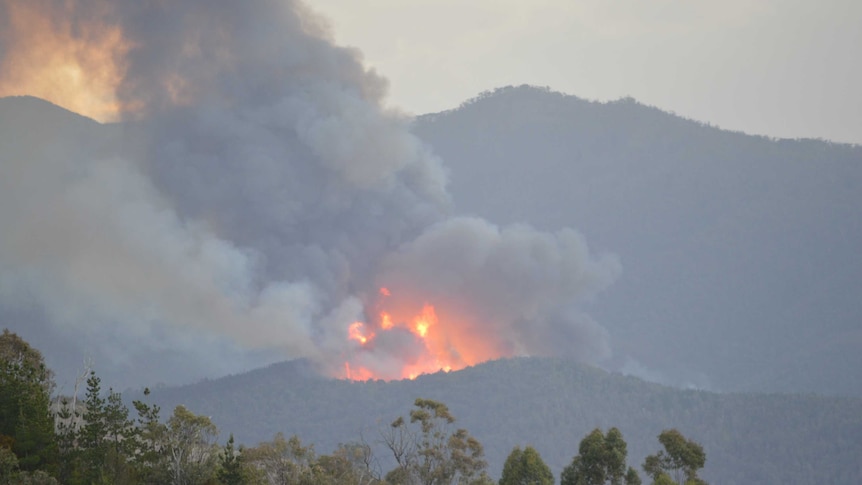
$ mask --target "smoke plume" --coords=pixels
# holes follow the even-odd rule
[[[33,94],[96,118],[121,120],[117,124],[88,126],[85,133],[59,133],[42,126],[16,131],[21,117],[0,115],[0,314],[23,319],[28,331],[60,334],[97,357],[97,365],[127,385],[156,380],[171,382],[238,370],[277,359],[306,357],[337,377],[349,360],[381,377],[393,377],[429,349],[446,354],[461,367],[505,355],[566,354],[594,362],[609,355],[606,331],[577,309],[584,299],[610,284],[620,269],[613,257],[593,258],[579,234],[567,229],[551,235],[522,226],[500,228],[480,219],[453,216],[442,163],[409,130],[409,118],[383,107],[386,80],[363,67],[358,51],[334,46],[325,21],[297,1],[6,0],[0,3],[0,94]],[[390,304],[406,313],[433,304],[440,322],[432,343],[417,342],[415,334],[395,331],[364,347],[348,339],[351,323],[375,320],[381,285],[392,290]],[[72,68],[78,83],[29,91],[32,79],[60,79]]]

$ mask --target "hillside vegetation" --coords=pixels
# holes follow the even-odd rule
[[[623,275],[585,310],[611,332],[614,357],[607,367],[661,382],[700,389],[682,390],[560,359],[528,358],[495,361],[456,372],[421,376],[414,381],[352,382],[322,378],[304,361],[287,362],[245,373],[182,387],[161,387],[146,397],[127,391],[123,397],[158,403],[166,415],[180,404],[218,426],[221,444],[231,432],[246,447],[274,439],[275,434],[295,435],[321,453],[331,453],[338,444],[364,439],[377,447],[378,458],[385,460],[378,433],[420,397],[446,403],[459,424],[484,444],[491,474],[497,476],[514,446],[534,446],[557,477],[577,452],[579,441],[594,429],[619,428],[629,444],[629,462],[639,468],[645,456],[656,451],[656,436],[669,427],[702,444],[708,456],[702,476],[712,483],[862,483],[862,328],[862,277],[862,148],[813,140],[775,140],[724,131],[627,100],[598,104],[526,86],[491,92],[453,111],[419,118],[413,128],[447,160],[457,212],[480,214],[498,223],[527,222],[545,229],[577,227],[595,250],[616,252],[622,259]],[[110,158],[136,142],[133,128],[99,124],[34,98],[0,99],[1,163],[11,168],[38,160],[52,163],[71,156]],[[60,326],[25,294],[14,293],[16,306],[0,308],[0,314],[13,330],[31,335],[49,367],[65,377],[75,372],[83,350],[75,346],[96,336]],[[120,375],[145,375],[134,363],[157,361],[180,372],[191,365],[185,355],[152,354],[143,349],[110,348],[128,368],[96,368],[113,376],[113,388],[125,387]],[[19,449],[39,448],[35,442],[52,433],[43,412],[33,442],[16,441]],[[18,463],[22,471],[39,471],[39,460],[57,464],[56,449],[47,455]],[[19,394],[2,388],[10,416],[21,417]],[[51,386],[32,393],[44,408]],[[753,391],[816,392],[838,395],[768,394]],[[56,378],[61,394],[70,392],[68,378]],[[111,361],[100,347],[97,362]],[[719,394],[705,389],[738,391]]]
[[[364,438],[375,445],[380,426],[387,426],[419,396],[447,403],[460,427],[464,427],[484,445],[491,475],[497,475],[513,446],[533,445],[557,476],[577,452],[579,440],[592,429],[618,427],[629,444],[629,462],[639,467],[646,455],[656,451],[656,436],[664,429],[674,427],[704,446],[708,458],[702,476],[711,483],[781,484],[856,483],[862,480],[862,399],[806,395],[726,394],[669,388],[560,359],[523,358],[495,361],[456,372],[421,376],[415,380],[356,382],[318,378],[307,364],[296,360],[243,374],[181,387],[156,390],[152,398],[167,410],[180,403],[213,419],[224,430],[232,430],[239,442],[252,444],[269,439],[277,432],[298,436],[324,454],[341,444]],[[378,457],[386,458],[377,442]]]
[[[586,310],[610,331],[616,360],[611,366],[668,384],[720,390],[811,392],[862,396],[862,257],[862,147],[817,140],[778,140],[726,131],[626,99],[602,104],[525,85],[491,91],[453,110],[418,118],[413,130],[444,159],[450,171],[450,189],[459,212],[476,214],[500,224],[522,222],[550,231],[569,226],[580,231],[594,250],[616,253],[622,261],[623,275]]]
[[[602,104],[527,86],[488,92],[454,110],[418,118],[412,129],[442,157],[450,174],[450,188],[458,213],[477,214],[501,224],[521,221],[549,231],[571,226],[581,232],[594,251],[617,253],[622,263],[622,275],[583,310],[609,331],[613,357],[604,366],[666,384],[720,391],[812,392],[862,397],[862,298],[862,257],[862,147],[811,140],[776,140],[725,131],[627,100]],[[135,126],[101,125],[33,97],[0,99],[0,157],[7,165],[18,159],[51,163],[71,157],[110,158],[137,144]],[[0,316],[42,348],[65,383],[84,353],[93,353],[97,361],[113,362],[114,353],[49,320],[50,316],[24,298],[14,298],[14,304],[0,306]],[[151,368],[137,364],[150,358],[133,350],[117,365],[104,370],[107,382],[123,383],[132,373],[144,382],[159,381]],[[184,375],[214,375],[185,356],[162,352],[158,361]]]

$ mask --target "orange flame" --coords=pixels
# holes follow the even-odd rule
[[[5,6],[8,16],[7,31],[0,34],[6,46],[6,52],[0,64],[0,96],[29,95],[40,97],[80,114],[102,121],[116,121],[125,110],[117,100],[116,91],[125,73],[122,60],[131,47],[119,27],[102,25],[94,18],[92,25],[73,25],[63,13],[51,13],[40,10],[38,2],[0,0]]]
[[[348,334],[350,339],[357,341],[361,344],[364,345],[370,340],[374,338],[374,332],[366,333],[365,325],[361,321],[356,321],[351,324],[348,328]]]
[[[424,302],[420,309],[414,306],[415,300],[394,298],[385,286],[380,292],[378,320],[367,323],[356,321],[348,327],[348,339],[359,342],[360,347],[345,364],[345,379],[362,381],[372,379],[414,379],[420,375],[442,371],[458,370],[483,361],[513,354],[510,350],[501,349],[497,342],[489,342],[485,335],[477,335],[467,317],[458,317],[451,304],[443,314],[432,303]],[[408,355],[387,355],[382,358],[376,352],[380,350],[377,345],[372,345],[376,339],[391,332],[409,332],[418,344],[417,348],[411,347]]]
[[[367,369],[360,367],[355,370],[352,370],[349,363],[345,361],[345,370],[347,379],[352,380],[361,381],[365,381],[369,380],[373,378],[373,374]]]
[[[380,313],[380,325],[382,329],[387,330],[392,328],[394,324],[393,323],[391,315],[384,311]]]
[[[422,314],[418,316],[414,319],[414,327],[416,334],[422,337],[426,337],[429,329],[433,325],[437,323],[437,316],[434,307],[426,303],[423,307]]]

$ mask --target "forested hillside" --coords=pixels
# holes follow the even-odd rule
[[[419,117],[412,128],[445,160],[457,213],[478,214],[498,223],[523,222],[551,231],[570,226],[582,233],[594,251],[615,253],[622,261],[622,274],[584,310],[609,332],[613,357],[605,366],[666,384],[716,390],[807,392],[862,396],[862,299],[862,257],[862,148],[814,140],[775,140],[724,131],[627,100],[601,104],[540,89],[522,87],[488,93],[452,111]],[[76,157],[109,158],[136,145],[134,126],[101,125],[35,98],[6,98],[0,101],[0,130],[3,140],[2,160],[58,161]],[[104,344],[49,322],[53,317],[24,298],[14,298],[0,310],[15,331],[24,331],[47,355],[65,383],[84,352],[104,361],[117,360]],[[132,363],[147,359],[135,350],[104,372],[109,382],[122,382],[122,374],[156,372]],[[181,355],[164,351],[158,360],[189,375],[219,375],[197,367]],[[121,338],[121,334],[98,334],[98,341]]]
[[[223,431],[232,431],[239,442],[251,444],[270,439],[277,432],[296,435],[322,453],[329,453],[338,444],[364,439],[376,445],[378,457],[386,458],[379,445],[379,430],[401,416],[418,396],[447,403],[459,426],[468,429],[484,446],[492,476],[498,477],[504,460],[514,446],[534,445],[557,476],[577,452],[579,441],[593,428],[619,427],[629,445],[629,462],[639,469],[645,456],[656,451],[656,436],[664,429],[674,427],[703,445],[708,457],[702,477],[713,484],[761,484],[858,483],[862,478],[862,399],[807,395],[719,394],[703,391],[673,389],[560,359],[523,358],[491,362],[461,371],[421,376],[415,380],[356,382],[320,378],[302,361],[289,362],[243,374],[183,387],[156,389],[151,398],[168,410],[179,403],[212,418]]]
[[[512,459],[546,463],[537,468],[547,484],[549,476],[559,477],[565,485],[579,483],[577,475],[594,473],[596,465],[632,485],[645,473],[657,484],[666,473],[682,484],[681,466],[689,480],[700,476],[711,483],[838,484],[858,483],[862,477],[862,399],[791,395],[731,394],[676,390],[561,359],[524,358],[494,361],[459,371],[421,376],[414,380],[360,382],[322,378],[304,361],[290,361],[248,373],[182,387],[122,394],[103,387],[95,369],[80,374],[78,393],[54,396],[53,372],[44,363],[43,355],[14,333],[3,330],[0,343],[0,483],[226,483],[289,483],[340,484],[415,483],[412,477],[441,472],[441,481],[421,483],[458,483],[458,475],[473,485],[489,485],[491,479],[514,474]],[[675,460],[671,463],[657,448],[656,437]],[[433,468],[421,463],[433,452]],[[589,483],[606,483],[602,477]]]
[[[399,108],[375,47],[365,54],[334,31],[346,4],[328,21],[307,1],[0,0],[0,485],[589,485],[862,484],[862,146],[809,139],[778,139],[733,132],[625,98],[601,103],[527,85],[489,90],[451,110],[415,116]],[[548,18],[487,0],[446,20],[480,18],[494,30],[467,20],[463,37],[439,26],[429,1],[415,33],[446,36],[411,47],[398,41],[397,57],[412,56],[438,71],[455,46],[503,47],[500,64],[477,62],[469,74],[516,72],[533,45],[566,46],[565,37],[591,28],[597,42],[621,53],[633,39],[653,53],[683,38],[692,49],[667,65],[654,59],[610,79],[636,82],[670,103],[725,116],[745,100],[740,87],[749,81],[757,95],[776,84],[704,52],[716,33],[748,30],[770,40],[755,17],[772,18],[772,5],[741,10],[660,8],[649,13],[582,6]],[[776,89],[762,106],[764,133],[793,133],[791,111],[833,117],[807,126],[862,143],[834,125],[853,117],[858,67],[840,73],[809,62],[818,49],[792,50],[784,42],[787,63],[773,62],[782,49],[745,49],[745,65],[827,74],[844,106],[826,106],[810,89],[789,100]],[[819,6],[814,24],[800,11],[778,25],[799,38],[828,36],[829,45],[855,45],[854,16]],[[537,43],[525,42],[523,19],[552,35]],[[542,47],[541,54],[589,66],[588,59]],[[643,77],[671,66],[673,85]],[[711,79],[678,75],[684,65]],[[360,32],[358,46],[375,39]]]
[[[669,384],[720,390],[814,392],[862,396],[862,259],[857,255],[862,243],[862,147],[811,140],[777,140],[725,131],[639,104],[630,98],[602,104],[524,85],[491,91],[453,110],[418,118],[413,129],[444,159],[450,171],[450,188],[458,211],[480,215],[500,224],[522,222],[549,230],[572,227],[583,233],[593,250],[616,253],[622,261],[623,274],[587,311],[611,332],[616,368]]]

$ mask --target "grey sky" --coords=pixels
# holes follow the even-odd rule
[[[365,0],[314,0],[312,7],[329,18],[336,42],[361,49],[366,63],[390,80],[389,104],[417,114],[448,109],[486,89],[525,83],[539,85],[589,99],[608,100],[628,96],[678,114],[730,129],[779,137],[819,137],[841,142],[862,143],[862,62],[858,50],[862,43],[862,3],[855,0],[558,0]]]

